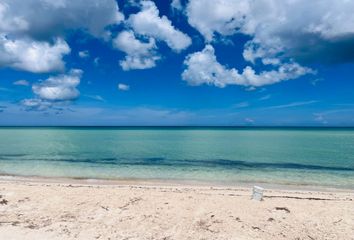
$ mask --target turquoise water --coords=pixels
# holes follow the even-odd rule
[[[285,128],[0,128],[0,174],[55,177],[102,178],[116,179],[129,178],[152,179],[189,180],[226,183],[250,183],[257,182],[275,184],[296,184],[354,188],[354,129],[347,128],[343,129]]]

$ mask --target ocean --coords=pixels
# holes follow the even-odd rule
[[[0,175],[80,178],[95,179],[122,179],[195,181],[228,184],[255,183],[321,186],[354,189],[354,128],[263,128],[203,127],[0,127]]]

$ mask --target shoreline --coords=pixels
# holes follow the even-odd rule
[[[61,177],[26,176],[14,175],[0,175],[0,182],[5,182],[38,183],[43,184],[48,183],[84,185],[91,186],[145,186],[168,187],[193,187],[198,188],[200,187],[228,189],[252,189],[254,185],[262,187],[266,190],[287,191],[296,191],[326,192],[333,192],[354,193],[354,189],[350,188],[327,186],[306,185],[290,184],[276,184],[257,182],[237,182],[233,184],[229,183],[221,182],[209,181],[187,180],[163,179],[137,179],[139,178],[114,179],[81,178]]]

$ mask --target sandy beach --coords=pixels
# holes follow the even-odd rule
[[[29,181],[23,180],[0,180],[0,239],[115,239],[354,239],[354,192],[349,190],[331,191],[325,192],[302,190],[266,190],[263,201],[251,200],[251,188],[240,187],[202,186],[129,182],[103,184],[99,182],[92,183],[85,181],[47,181],[43,180]]]

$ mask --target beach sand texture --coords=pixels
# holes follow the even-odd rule
[[[349,190],[330,192],[323,192],[279,190],[266,190],[264,201],[250,200],[251,188],[239,188],[171,185],[171,186],[140,184],[105,185],[68,183],[0,181],[0,236],[0,240],[25,239],[149,239],[300,239],[354,239],[354,192]]]

